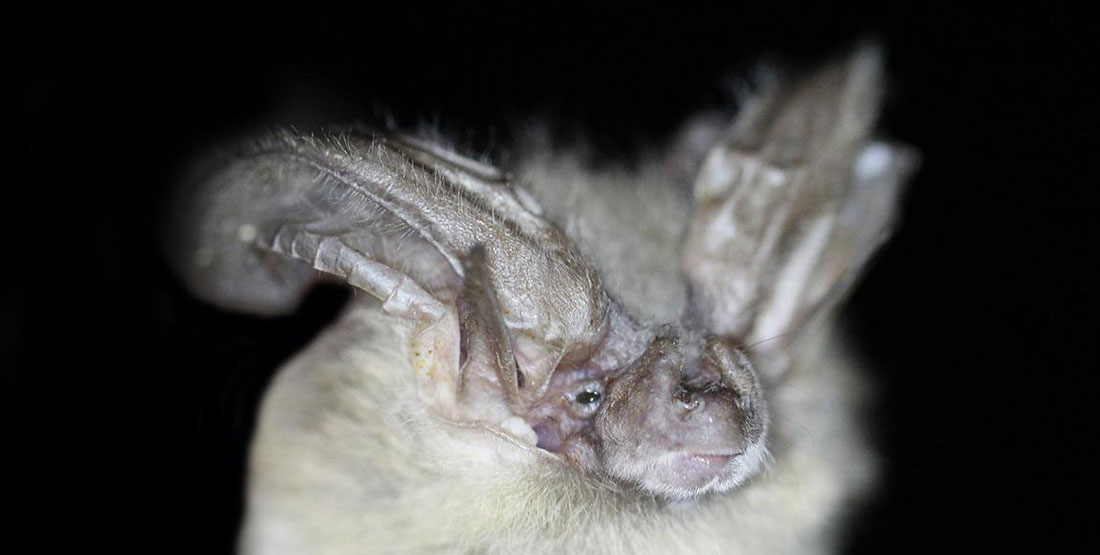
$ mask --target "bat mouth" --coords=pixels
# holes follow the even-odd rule
[[[690,459],[691,461],[705,464],[709,466],[722,466],[726,464],[734,458],[741,455],[743,453],[721,454],[698,454],[688,453],[680,456]]]
[[[709,452],[699,453],[687,451],[682,451],[668,454],[657,461],[651,472],[647,472],[646,487],[652,491],[674,491],[687,496],[702,494],[709,491],[724,489],[723,485],[736,477],[742,468],[743,452]]]
[[[694,475],[703,476],[710,474],[717,475],[723,471],[738,457],[743,453],[703,453],[681,452],[673,455],[670,463],[683,469],[688,476]]]

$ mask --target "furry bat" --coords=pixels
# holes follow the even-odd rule
[[[345,552],[821,552],[834,547],[839,512],[871,482],[874,461],[851,418],[860,389],[829,325],[837,305],[890,228],[900,188],[916,162],[909,149],[869,140],[880,99],[880,61],[875,49],[866,48],[799,79],[774,81],[727,126],[706,118],[689,127],[667,157],[632,171],[587,171],[571,157],[536,148],[509,174],[432,142],[396,133],[275,131],[209,161],[198,170],[175,237],[175,265],[195,294],[219,306],[261,314],[289,313],[315,281],[335,278],[369,294],[354,298],[343,317],[281,371],[265,400],[252,449],[248,504],[240,548],[254,553]]]

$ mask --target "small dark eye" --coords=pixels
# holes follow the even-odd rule
[[[595,403],[599,401],[601,397],[600,393],[596,391],[585,390],[576,396],[576,402],[583,404],[591,404]]]
[[[575,394],[566,394],[565,398],[570,401],[569,409],[576,417],[584,419],[592,417],[599,408],[602,398],[604,390],[604,385],[596,380],[583,385]]]

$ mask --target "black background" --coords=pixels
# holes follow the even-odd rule
[[[1085,456],[1091,346],[1094,242],[1093,158],[1084,145],[1098,130],[1088,80],[1094,61],[1090,15],[1037,10],[832,7],[808,11],[794,6],[705,8],[678,4],[658,10],[632,6],[511,10],[415,7],[343,13],[306,5],[261,18],[212,10],[9,14],[4,42],[6,129],[0,346],[5,492],[1,497],[15,509],[3,528],[48,550],[104,544],[120,552],[222,552],[230,550],[240,514],[243,459],[257,401],[273,370],[335,314],[347,292],[321,289],[294,318],[263,320],[220,312],[192,300],[167,270],[156,248],[158,209],[176,171],[196,149],[257,124],[320,110],[321,121],[396,119],[400,124],[437,123],[480,151],[504,152],[513,123],[531,117],[549,119],[564,136],[582,129],[598,153],[611,160],[660,143],[684,117],[701,109],[728,106],[730,85],[762,58],[803,67],[842,51],[862,37],[876,37],[886,48],[891,87],[882,124],[883,135],[916,145],[924,160],[904,202],[904,220],[844,312],[882,393],[868,415],[888,465],[881,494],[859,513],[847,547],[861,553],[1067,545],[1074,532],[1088,526]]]

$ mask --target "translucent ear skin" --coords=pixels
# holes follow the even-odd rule
[[[880,105],[882,72],[880,54],[874,47],[864,47],[845,60],[824,67],[804,79],[774,86],[746,106],[722,141],[710,150],[695,181],[694,194],[698,206],[685,243],[684,270],[690,286],[692,310],[714,334],[743,338],[746,344],[760,343],[759,351],[783,351],[795,341],[807,324],[837,304],[873,252],[889,235],[902,185],[915,166],[915,155],[907,149],[869,140]]]
[[[440,314],[440,301],[450,298],[461,281],[455,252],[441,248],[439,227],[420,212],[424,194],[410,184],[431,184],[430,174],[408,164],[399,152],[369,138],[336,135],[304,136],[278,131],[243,146],[194,180],[197,190],[185,212],[175,252],[182,275],[197,295],[223,307],[263,314],[283,313],[293,310],[311,282],[326,276],[340,278],[386,302],[388,312],[412,317]]]
[[[480,266],[493,268],[485,288],[496,292],[497,314],[513,342],[529,399],[542,395],[557,364],[570,353],[588,351],[601,339],[609,304],[598,277],[559,230],[536,214],[537,206],[517,193],[500,172],[436,146],[405,137],[334,133],[305,134],[277,130],[226,154],[193,180],[196,189],[184,209],[172,253],[181,275],[198,296],[225,308],[263,314],[292,312],[309,286],[320,278],[345,282],[378,298],[386,312],[416,321],[422,332],[453,312],[462,290],[467,255],[479,248]]]
[[[205,301],[224,309],[263,315],[279,315],[293,312],[308,288],[318,277],[310,263],[292,259],[259,247],[261,229],[257,222],[268,222],[268,215],[279,216],[291,211],[302,193],[284,186],[265,184],[266,176],[293,169],[280,169],[278,164],[269,163],[258,169],[255,165],[219,159],[216,163],[191,173],[178,195],[181,200],[172,207],[172,224],[167,233],[169,241],[167,249],[171,262],[192,293]]]
[[[459,304],[462,350],[459,386],[459,397],[467,399],[485,397],[503,398],[508,404],[515,406],[519,404],[519,394],[526,381],[516,362],[508,331],[502,319],[499,301],[491,280],[491,271],[486,261],[484,249],[478,246],[468,255],[465,281]]]

